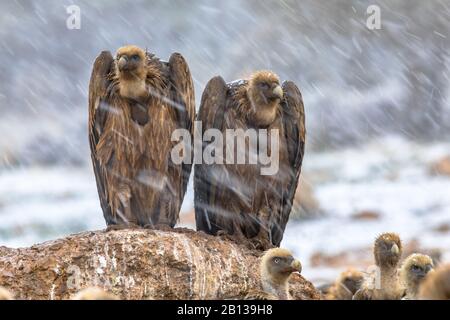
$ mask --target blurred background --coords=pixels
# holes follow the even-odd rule
[[[397,231],[404,241],[406,254],[416,251],[430,253],[437,260],[450,261],[450,2],[446,0],[323,1],[309,0],[145,1],[101,0],[97,1],[17,0],[0,2],[0,245],[15,247],[26,246],[80,231],[105,228],[90,161],[87,133],[87,92],[92,63],[99,52],[106,49],[113,51],[124,44],[137,44],[166,60],[173,51],[181,52],[188,61],[195,81],[197,106],[205,83],[214,75],[221,75],[228,81],[245,77],[257,69],[272,69],[283,79],[295,80],[303,94],[307,120],[307,150],[295,206],[282,245],[293,250],[304,266],[304,275],[316,284],[332,280],[344,268],[351,265],[363,269],[372,263],[371,246],[375,237],[383,231]],[[376,4],[381,10],[381,30],[369,30],[366,25],[368,6]],[[192,185],[184,204],[180,225],[194,226]],[[67,29],[67,6],[78,5],[81,13],[81,29]]]

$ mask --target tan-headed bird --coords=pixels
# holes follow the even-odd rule
[[[418,293],[420,285],[423,281],[426,276],[433,268],[433,262],[432,258],[427,255],[419,254],[412,254],[405,259],[400,270],[400,280],[402,285],[404,289],[404,295],[402,299],[407,300],[418,300]]]
[[[253,290],[248,292],[244,299],[247,300],[290,300],[291,298],[289,291],[289,277],[295,272],[300,273],[302,269],[300,261],[295,259],[289,250],[279,248],[275,248],[267,251],[261,259],[260,266],[261,288],[257,290]]]
[[[249,238],[256,248],[265,250],[280,245],[291,210],[294,196],[300,174],[305,145],[305,116],[302,96],[297,86],[291,81],[280,82],[279,76],[270,71],[260,71],[255,73],[247,80],[241,80],[227,83],[219,76],[210,80],[205,88],[197,118],[202,124],[201,133],[203,137],[213,130],[222,134],[226,141],[217,142],[214,136],[211,140],[215,143],[203,143],[202,154],[213,154],[211,161],[195,165],[194,172],[195,210],[197,229],[213,235],[220,234],[229,236],[242,242]]]
[[[77,294],[76,293],[72,299],[73,300],[119,300],[118,297],[113,294],[106,291],[98,287],[87,287],[87,288],[80,290]]]
[[[0,300],[14,300],[14,296],[10,291],[3,287],[0,287]]]
[[[418,295],[420,300],[450,300],[450,264],[446,264],[438,267],[437,269],[429,273],[421,284]]]
[[[376,268],[375,272],[369,275],[363,282],[360,288],[353,297],[354,300],[400,300],[403,293],[399,280],[398,267],[402,253],[402,244],[399,236],[394,233],[384,233],[375,240],[374,249],[374,255]]]
[[[353,295],[359,290],[364,279],[364,273],[358,270],[350,268],[340,274],[338,278],[333,284],[327,291],[325,295],[325,300],[352,300]]]
[[[107,51],[102,52],[95,61],[92,72],[89,90],[89,135],[91,154],[100,202],[108,229],[119,229],[129,227],[173,227],[177,221],[189,178],[191,167],[190,161],[179,162],[170,156],[176,142],[170,140],[175,129],[186,129],[191,138],[190,144],[185,140],[187,151],[192,147],[193,127],[195,116],[195,107],[193,81],[187,63],[179,53],[173,53],[168,62],[163,62],[153,55],[135,46],[126,46],[117,50],[115,58]]]

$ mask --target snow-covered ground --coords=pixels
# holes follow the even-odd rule
[[[304,172],[307,179],[314,187],[316,196],[325,214],[315,219],[290,222],[282,245],[292,249],[303,264],[303,275],[317,283],[331,280],[339,273],[340,268],[311,264],[311,258],[314,254],[333,255],[352,250],[369,250],[375,237],[383,231],[394,231],[399,233],[405,242],[418,240],[422,248],[442,249],[444,260],[450,261],[450,233],[435,231],[437,227],[450,223],[450,177],[434,176],[429,173],[429,164],[450,153],[450,144],[419,145],[397,138],[386,138],[369,143],[361,148],[353,148],[337,151],[307,154],[304,161]],[[57,168],[34,168],[3,170],[0,174],[0,245],[15,247],[26,246],[79,231],[105,228],[100,208],[93,174],[90,169]],[[352,218],[354,214],[368,209],[381,215],[377,220],[360,220]],[[183,205],[183,212],[192,211],[192,185]]]

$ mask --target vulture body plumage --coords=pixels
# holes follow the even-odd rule
[[[177,220],[186,189],[191,169],[191,164],[175,165],[171,159],[171,151],[174,144],[171,140],[172,131],[179,128],[188,129],[192,137],[195,114],[194,88],[188,65],[180,54],[174,53],[168,62],[163,62],[153,55],[135,46],[127,46],[119,49],[114,57],[107,51],[102,52],[95,60],[89,85],[89,135],[91,154],[100,202],[107,226],[111,228],[133,226],[140,226],[144,227],[162,225],[173,227]]]
[[[210,80],[203,93],[201,104],[197,119],[202,122],[202,134],[209,129],[217,129],[226,137],[226,130],[268,129],[268,135],[273,128],[279,131],[279,171],[273,175],[261,175],[261,164],[236,164],[223,161],[223,164],[196,164],[194,169],[195,209],[197,229],[213,235],[224,234],[240,239],[251,239],[258,248],[265,249],[280,245],[292,206],[294,194],[298,183],[305,146],[305,119],[303,101],[300,91],[293,82],[287,81],[281,85],[278,77],[270,71],[261,71],[256,73],[248,80],[241,80],[226,84],[220,76]],[[250,148],[246,148],[246,160],[250,157]],[[230,146],[224,142],[224,155]],[[203,151],[209,145],[203,142]],[[261,139],[258,135],[258,146]],[[235,152],[244,152],[242,149]]]

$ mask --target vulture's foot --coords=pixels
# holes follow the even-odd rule
[[[224,240],[234,242],[239,245],[243,245],[252,249],[252,244],[250,241],[244,234],[240,233],[230,234],[223,230],[221,230],[217,232],[217,236]]]
[[[223,230],[219,230],[217,233],[217,236],[222,239],[225,240],[231,241],[235,241],[235,237],[234,239],[233,235],[229,234],[227,231]]]
[[[174,228],[167,224],[157,224],[155,227],[156,231],[157,230],[168,232],[172,232],[174,229]]]
[[[148,224],[144,226],[145,229],[156,230],[168,232],[170,232],[174,230],[170,225],[164,224]]]
[[[105,232],[115,231],[119,230],[132,229],[140,229],[142,228],[138,225],[133,223],[128,223],[130,224],[118,224],[108,225],[106,229],[105,228]]]

